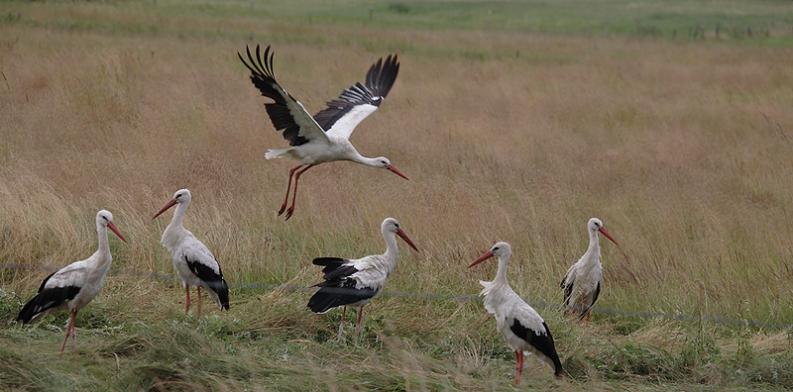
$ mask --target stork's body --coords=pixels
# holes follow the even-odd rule
[[[191,194],[189,190],[183,189],[176,192],[173,199],[154,216],[155,218],[173,206],[177,206],[171,221],[162,234],[161,243],[171,254],[174,268],[182,283],[185,293],[185,314],[189,312],[190,304],[190,286],[196,287],[198,298],[198,313],[201,314],[201,287],[206,288],[209,294],[222,309],[229,310],[229,300],[228,287],[225,281],[219,264],[212,252],[188,230],[184,228],[183,223],[186,211],[191,201]]]
[[[240,53],[239,58],[251,72],[251,81],[264,96],[275,102],[265,104],[266,111],[276,129],[280,131],[291,147],[282,149],[269,149],[265,155],[266,159],[289,157],[301,163],[290,170],[287,191],[278,215],[286,212],[286,219],[290,218],[294,212],[298,180],[303,173],[312,167],[323,163],[335,161],[350,161],[373,167],[387,169],[406,179],[408,178],[394,167],[386,157],[369,158],[361,155],[349,140],[356,126],[367,117],[377,110],[395,82],[399,69],[396,55],[381,59],[369,68],[365,84],[357,83],[341,92],[339,97],[327,103],[327,107],[312,117],[306,110],[302,104],[283,89],[275,79],[273,69],[273,54],[268,46],[262,55],[258,45],[254,55],[246,47],[247,62]],[[294,183],[291,206],[287,209],[293,177]]]
[[[479,281],[483,288],[481,294],[484,298],[484,308],[495,317],[497,329],[504,337],[508,346],[516,352],[516,361],[515,384],[520,383],[524,357],[524,352],[530,352],[551,366],[554,370],[555,376],[561,377],[563,369],[555,349],[553,338],[547,325],[539,314],[513,291],[506,278],[508,264],[511,254],[511,246],[503,241],[495,244],[492,248],[468,267],[472,267],[494,256],[498,256],[498,267],[496,276],[493,281]]]
[[[401,236],[414,250],[418,250],[413,243],[400,227],[398,222],[392,218],[386,218],[381,225],[381,231],[386,243],[386,250],[384,254],[367,256],[359,259],[348,259],[333,257],[323,257],[314,259],[313,264],[323,266],[324,281],[316,285],[321,288],[312,296],[307,305],[314,313],[324,313],[333,308],[340,306],[353,306],[358,307],[358,317],[356,323],[356,334],[360,333],[360,327],[363,306],[376,296],[384,286],[388,277],[397,264],[398,252],[396,236]],[[344,318],[344,313],[339,328],[339,336],[341,337],[343,328]]]
[[[564,310],[566,314],[575,316],[580,319],[589,319],[591,315],[591,310],[598,298],[603,284],[603,276],[599,238],[599,233],[603,234],[613,242],[618,244],[611,236],[598,218],[591,218],[587,224],[589,239],[589,246],[583,256],[569,268],[559,286],[563,289]]]
[[[28,323],[47,313],[65,308],[69,310],[70,314],[65,337],[60,349],[62,353],[69,336],[72,336],[76,346],[76,330],[75,325],[77,312],[93,300],[99,293],[104,285],[106,276],[112,264],[112,257],[109,246],[107,231],[109,227],[120,239],[125,240],[113,223],[113,216],[109,211],[101,210],[96,214],[96,225],[98,241],[98,250],[86,259],[72,263],[48,276],[40,285],[37,295],[27,302],[17,317],[17,321]]]

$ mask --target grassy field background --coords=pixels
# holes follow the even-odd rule
[[[465,266],[496,240],[509,241],[515,252],[509,275],[513,288],[532,304],[560,302],[559,279],[586,248],[586,219],[597,215],[624,246],[625,258],[611,244],[604,244],[605,286],[598,307],[625,313],[599,312],[591,325],[569,324],[553,306],[541,307],[571,377],[559,383],[541,363],[531,360],[523,388],[618,390],[793,389],[792,309],[793,167],[793,14],[788,1],[713,1],[403,2],[348,1],[172,2],[0,2],[0,264],[22,266],[0,272],[0,387],[9,390],[308,390],[511,390],[512,357],[479,302],[448,299],[479,292],[478,279],[491,279],[495,265],[468,271]],[[296,215],[287,224],[276,218],[291,162],[263,160],[264,149],[285,143],[273,129],[235,51],[255,43],[274,44],[278,79],[313,112],[355,80],[380,56],[399,52],[402,72],[386,103],[354,133],[353,141],[365,155],[385,155],[412,178],[410,183],[388,173],[344,163],[318,167],[305,175]],[[441,297],[385,296],[369,306],[364,337],[340,342],[333,339],[339,313],[316,316],[304,309],[310,291],[288,289],[317,283],[319,273],[309,262],[316,255],[354,257],[383,251],[379,223],[387,216],[397,217],[423,252],[404,251],[387,287],[393,292],[437,294]],[[53,316],[30,328],[10,322],[50,270],[90,255],[96,245],[92,216],[101,208],[111,209],[128,245],[112,239],[113,273],[101,295],[78,317],[79,351],[60,356],[56,353],[66,316]],[[172,273],[170,258],[157,241],[171,214],[152,222],[151,215],[182,186],[194,191],[186,225],[214,251],[232,288],[232,311],[198,318],[181,315],[182,290],[170,279],[153,279],[147,273]],[[658,312],[685,318],[681,321],[624,316],[632,312]],[[713,318],[756,321],[759,326],[712,323]]]

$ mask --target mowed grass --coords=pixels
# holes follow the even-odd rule
[[[684,315],[687,321],[646,320],[599,313],[591,325],[570,324],[551,306],[541,306],[571,379],[557,383],[540,363],[530,363],[523,388],[654,389],[792,388],[790,336],[784,326],[793,323],[791,276],[793,130],[793,50],[735,41],[704,42],[643,38],[630,34],[592,38],[575,29],[561,35],[475,25],[427,26],[412,10],[386,24],[323,18],[281,3],[9,3],[0,10],[0,94],[0,261],[32,268],[2,270],[0,377],[4,389],[350,390],[510,390],[512,357],[478,302],[451,300],[448,296],[477,294],[479,279],[492,279],[494,263],[470,271],[465,266],[496,240],[510,241],[515,252],[510,271],[511,285],[532,304],[559,303],[558,280],[586,248],[586,219],[597,215],[623,245],[626,256],[604,243],[605,287],[598,305],[602,309]],[[254,43],[274,44],[278,79],[313,112],[365,73],[372,61],[391,52],[400,53],[402,72],[385,105],[356,131],[352,139],[365,155],[385,155],[412,178],[407,182],[387,172],[345,163],[317,167],[303,177],[296,215],[286,224],[276,217],[291,162],[263,160],[264,149],[283,145],[235,53]],[[441,294],[437,298],[386,296],[368,306],[364,337],[339,342],[334,339],[339,313],[314,316],[304,308],[311,291],[271,287],[307,287],[320,279],[310,260],[317,256],[355,257],[383,251],[378,225],[387,215],[397,218],[423,251],[417,255],[404,249],[387,289],[400,292]],[[129,244],[111,239],[115,269],[104,292],[78,317],[78,352],[57,356],[65,316],[51,316],[31,329],[9,322],[51,269],[88,256],[96,244],[92,217],[100,207],[110,209]],[[232,311],[199,318],[181,316],[182,293],[176,283],[145,276],[145,272],[172,273],[170,258],[157,241],[171,214],[152,222],[150,217],[182,186],[194,191],[186,225],[216,253],[232,289]],[[711,325],[712,317],[755,320],[765,328]],[[750,8],[785,19],[773,2]],[[435,4],[449,14],[471,5]],[[338,2],[335,13],[357,3]]]

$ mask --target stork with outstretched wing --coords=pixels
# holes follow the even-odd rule
[[[322,163],[345,160],[373,167],[387,169],[405,179],[409,179],[385,157],[366,157],[360,154],[349,140],[353,131],[360,122],[377,110],[391,89],[398,74],[400,65],[396,55],[390,55],[372,65],[367,73],[365,83],[357,83],[344,90],[338,98],[327,102],[327,107],[312,117],[301,103],[285,90],[275,79],[273,69],[273,52],[269,46],[262,52],[258,44],[254,53],[246,46],[247,59],[238,53],[239,58],[251,72],[251,81],[262,95],[274,101],[265,104],[265,109],[274,126],[290,144],[289,148],[267,150],[265,159],[288,157],[299,161],[300,165],[290,169],[286,195],[278,213],[280,215],[286,212],[286,220],[294,213],[299,177],[309,169]],[[292,198],[291,205],[287,208],[291,189]]]

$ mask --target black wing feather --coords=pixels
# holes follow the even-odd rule
[[[567,280],[569,276],[565,276],[560,284],[560,286],[564,291],[563,298],[565,307],[569,306],[569,302],[573,291],[574,283],[574,279],[568,282]]]
[[[229,291],[228,286],[223,277],[222,271],[218,262],[218,269],[219,273],[217,273],[210,267],[199,262],[189,260],[187,256],[185,256],[185,260],[190,270],[200,279],[218,296],[218,300],[222,309],[229,310]]]
[[[255,87],[260,91],[262,95],[273,100],[275,102],[265,104],[265,108],[276,130],[283,130],[282,135],[289,143],[292,146],[298,146],[307,143],[308,139],[300,135],[300,127],[289,109],[281,87],[275,79],[273,69],[273,63],[274,51],[271,51],[271,47],[267,46],[262,57],[259,45],[256,45],[255,58],[251,53],[250,48],[246,45],[247,62],[238,51],[238,57],[246,67],[250,70],[251,74],[250,78]],[[290,96],[293,101],[295,99]]]
[[[510,328],[513,333],[530,344],[533,347],[548,358],[554,364],[554,373],[557,377],[562,375],[563,369],[557,353],[555,349],[554,341],[551,333],[546,323],[542,323],[545,334],[538,334],[533,330],[522,325],[516,318]]]
[[[367,299],[372,298],[378,291],[367,287],[361,288],[356,288],[357,281],[350,276],[359,271],[353,265],[344,265],[348,260],[337,258],[331,258],[327,257],[314,259],[313,264],[323,266],[324,280],[314,286],[320,288],[310,299],[307,305],[314,313],[323,313],[332,308],[355,303]]]
[[[27,302],[21,310],[16,320],[25,324],[30,322],[37,316],[47,311],[61,306],[74,299],[81,289],[79,286],[71,286],[48,288],[44,288],[45,283],[53,275],[49,275],[44,281],[41,286],[37,295]]]
[[[336,122],[356,106],[366,104],[379,106],[388,94],[398,75],[400,65],[396,54],[385,57],[385,61],[381,58],[371,66],[367,73],[365,85],[357,82],[352,86],[342,91],[339,97],[326,103],[327,107],[314,116],[317,123],[327,132]]]

